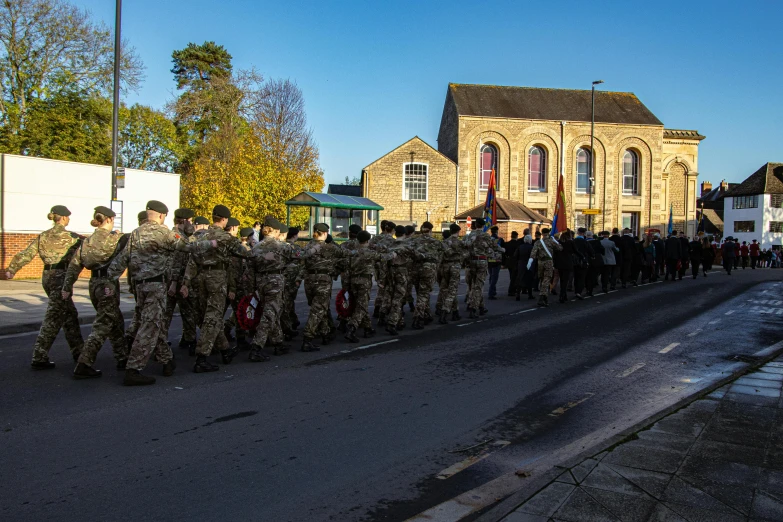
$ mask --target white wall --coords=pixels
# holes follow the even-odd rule
[[[783,208],[772,208],[771,203],[771,195],[766,193],[763,197],[764,204],[763,215],[764,222],[763,223],[762,248],[770,248],[774,245],[781,246],[783,243],[783,233],[775,233],[769,232],[769,225],[770,221],[774,221],[783,222]]]
[[[752,239],[756,239],[762,244],[762,248],[769,248],[769,245],[764,245],[762,241],[762,235],[765,223],[763,222],[764,210],[764,197],[762,194],[759,198],[759,204],[758,208],[732,209],[734,197],[726,197],[724,203],[724,236],[732,236],[740,242],[745,241],[750,244]],[[734,221],[755,221],[755,231],[752,233],[744,233],[734,232]]]
[[[69,230],[81,233],[89,233],[94,230],[90,225],[94,207],[100,205],[111,206],[111,167],[72,162],[3,154],[0,175],[0,223],[3,232],[36,233],[52,227],[46,217],[53,205],[65,205],[72,212]],[[157,198],[171,208],[167,224],[171,225],[173,221],[173,210],[179,206],[179,175],[127,169],[126,174],[126,189],[118,189],[118,199],[124,202],[123,232],[128,232],[137,227],[136,215],[145,207],[146,201]]]

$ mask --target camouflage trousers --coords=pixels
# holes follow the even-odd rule
[[[146,365],[150,357],[154,355],[156,361],[160,363],[165,364],[173,359],[173,353],[167,343],[167,331],[165,323],[165,311],[167,296],[167,288],[164,282],[148,282],[136,286],[137,309],[140,311],[139,326],[128,358],[127,369],[142,370]]]
[[[553,260],[543,260],[545,261],[538,260],[538,277],[540,282],[539,297],[539,303],[548,303],[548,296],[554,273]]]
[[[298,319],[295,308],[295,301],[298,294],[299,286],[294,279],[286,279],[285,282],[282,297],[282,310],[280,316],[280,323],[281,327],[284,332],[295,332]]]
[[[415,279],[416,299],[414,317],[420,319],[432,318],[430,303],[431,295],[434,289],[437,275],[437,263],[426,262],[418,266]]]
[[[135,288],[134,287],[133,291],[136,304],[134,308],[133,315],[131,321],[129,325],[125,330],[125,337],[132,341],[135,337],[140,325],[141,321],[141,310],[139,304],[139,302]]]
[[[352,313],[348,321],[348,325],[354,328],[371,328],[371,322],[368,309],[369,307],[370,294],[372,286],[372,278],[369,276],[358,276],[354,277],[351,283],[350,294],[350,298],[354,308]]]
[[[166,316],[166,326],[168,331],[172,321],[175,307],[179,306],[180,315],[182,323],[182,341],[196,341],[196,319],[190,296],[184,299],[179,292],[181,288],[178,284],[175,295],[167,295]]]
[[[201,326],[201,334],[198,340],[196,351],[197,355],[209,356],[215,348],[221,352],[230,348],[224,332],[224,325],[223,318],[226,310],[227,288],[227,272],[223,270],[202,270],[193,280],[193,286],[197,286],[199,306],[197,315],[204,317]]]
[[[466,280],[468,283],[468,291],[467,308],[478,311],[484,307],[483,292],[483,287],[488,274],[488,265],[486,260],[474,260],[470,262],[469,280],[466,273]]]
[[[129,349],[124,336],[124,319],[120,307],[119,285],[105,278],[92,278],[89,282],[89,295],[96,312],[96,317],[92,325],[92,330],[85,343],[78,361],[89,366],[93,366],[98,353],[106,339],[110,340],[116,361],[127,360],[129,353]],[[105,294],[106,287],[114,291],[110,297]]]
[[[256,294],[262,308],[262,314],[253,339],[253,344],[263,349],[268,339],[272,345],[280,345],[283,341],[283,335],[280,324],[280,317],[282,309],[284,282],[283,274],[261,274],[256,277]]]
[[[305,293],[310,306],[309,315],[303,331],[304,338],[314,339],[315,337],[327,335],[333,328],[330,311],[332,283],[331,277],[327,281],[326,276],[320,275],[316,276],[308,276],[305,280]]]
[[[62,289],[65,277],[65,270],[44,270],[42,280],[42,285],[49,299],[44,318],[34,345],[32,358],[33,362],[43,362],[49,360],[48,354],[51,347],[60,330],[64,330],[65,337],[74,359],[78,358],[84,344],[78,319],[78,314],[71,296],[66,300],[62,300]]]
[[[402,312],[402,308],[405,303],[408,281],[408,270],[406,266],[402,265],[400,266],[393,266],[391,270],[390,295],[389,311],[387,315],[387,324],[394,327],[400,322]]]
[[[380,312],[387,313],[388,305],[389,300],[388,295],[388,269],[385,263],[377,263],[376,265],[375,278],[378,285],[374,306],[374,308]]]
[[[413,289],[416,288],[418,293],[419,270],[419,266],[415,265],[408,269],[408,277],[405,296],[403,304],[410,303],[411,307],[415,309],[415,303],[413,295]]]
[[[459,263],[448,263],[442,265],[441,278],[439,285],[438,305],[439,309],[445,312],[452,312],[458,310],[457,296],[460,280],[461,267]]]

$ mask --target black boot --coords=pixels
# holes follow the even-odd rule
[[[202,373],[218,371],[219,367],[210,363],[204,355],[198,355],[193,369],[194,373]]]
[[[355,343],[360,341],[358,337],[356,335],[356,327],[349,325],[348,324],[346,333],[344,337],[348,342]]]
[[[73,372],[74,379],[86,379],[90,378],[101,377],[102,374],[100,370],[96,370],[90,366],[83,363],[78,363]]]
[[[398,335],[398,332],[395,327],[391,325],[387,325],[385,328],[385,330],[388,334],[393,335]]]
[[[176,363],[174,359],[172,358],[171,360],[166,363],[163,367],[162,375],[166,377],[168,377],[172,376],[174,372],[176,367]]]
[[[364,338],[369,338],[373,337],[376,333],[375,329],[371,327],[365,327],[364,330]]]
[[[331,335],[329,334],[322,336],[322,345],[325,346],[329,345],[332,342]]]
[[[489,311],[489,310],[485,308],[481,308],[479,311],[479,315],[484,316],[482,315],[486,315]]]
[[[412,324],[412,329],[417,330],[421,330],[425,327],[424,326],[421,319],[417,318],[414,317]]]
[[[441,312],[439,315],[439,324],[448,324],[447,312],[441,311]]]
[[[284,355],[289,353],[290,349],[289,347],[281,343],[279,344],[274,344],[272,345],[273,349],[273,353],[275,356],[279,356]]]
[[[384,313],[380,313],[379,315],[378,322],[377,321],[378,326],[385,326],[386,324],[386,318]]]
[[[338,329],[341,333],[345,333],[347,330],[347,321],[344,319],[340,318],[338,324]]]
[[[426,315],[422,322],[425,326],[432,323],[434,321],[434,317],[430,315]]]
[[[468,308],[469,315],[469,319],[474,319],[478,317],[478,316],[476,312],[473,308]]]
[[[461,320],[461,316],[458,310],[454,310],[452,313],[452,319],[453,321],[457,321]]]
[[[320,351],[320,348],[316,346],[312,343],[312,339],[307,337],[303,337],[303,343],[300,351],[305,352],[311,352]]]
[[[155,383],[156,381],[155,377],[147,376],[142,374],[137,370],[131,369],[127,369],[124,376],[123,385],[128,386],[150,385]]]
[[[249,362],[267,362],[271,360],[271,359],[263,350],[260,346],[253,344],[251,346],[251,350],[249,356]]]
[[[31,364],[31,368],[34,370],[43,370],[54,369],[56,366],[54,362],[46,360],[48,361],[33,361]]]
[[[233,359],[239,353],[239,349],[236,347],[232,348],[225,350],[221,351],[221,356],[223,364],[230,364]]]

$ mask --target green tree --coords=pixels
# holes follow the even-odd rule
[[[164,113],[143,105],[135,104],[129,108],[121,107],[120,116],[120,137],[119,161],[120,165],[131,168],[167,172],[174,172],[179,164],[182,146],[178,138],[175,125]]]
[[[359,177],[348,178],[350,177],[346,175],[344,184],[346,185],[357,186],[361,185],[361,178]]]

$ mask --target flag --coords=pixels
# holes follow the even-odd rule
[[[494,168],[491,172],[487,193],[487,198],[485,203],[484,212],[485,224],[483,230],[485,232],[497,223],[497,209],[495,172]]]
[[[668,226],[668,235],[672,234],[674,229],[673,220],[673,203],[670,207],[670,212]]]
[[[699,224],[697,228],[697,236],[699,232],[703,233],[705,232],[704,225],[704,211],[703,202],[701,206],[701,211],[700,215]]]
[[[557,189],[555,210],[550,234],[554,236],[557,232],[561,232],[567,229],[565,196],[564,185],[564,177],[561,175],[559,180]]]

